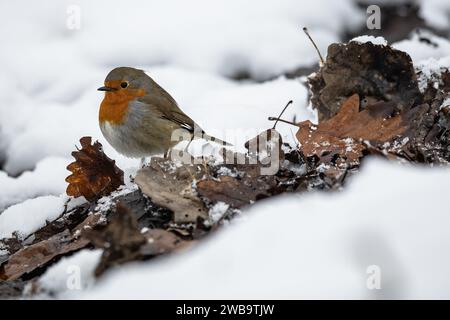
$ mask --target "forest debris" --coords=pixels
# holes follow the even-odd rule
[[[332,134],[342,138],[349,137],[358,141],[367,140],[373,142],[385,142],[400,136],[405,132],[406,128],[401,116],[392,116],[395,109],[395,103],[379,102],[368,106],[365,110],[359,111],[360,105],[360,100],[358,94],[354,94],[344,102],[338,113],[332,118],[319,124],[313,133],[318,134],[319,132]]]
[[[359,111],[360,103],[358,94],[354,94],[344,102],[338,113],[330,119],[322,122],[318,125],[314,125],[309,121],[305,121],[299,124],[300,128],[297,133],[297,137],[301,144],[300,150],[308,157],[313,156],[318,156],[322,163],[329,163],[333,158],[338,157],[348,164],[358,164],[359,158],[361,158],[366,147],[362,142],[367,141],[374,143],[383,143],[392,140],[401,135],[406,131],[406,127],[401,116],[397,115],[389,118],[396,107],[391,103],[379,102],[369,106],[364,111]]]
[[[393,154],[400,156],[405,156],[405,148],[409,142],[414,141],[422,134],[423,126],[429,106],[425,104],[414,107],[399,114],[393,115],[395,108],[394,103],[384,102],[379,102],[369,105],[364,110],[359,111],[360,102],[358,94],[353,94],[342,106],[339,111],[333,118],[323,121],[318,125],[314,125],[309,121],[305,121],[299,124],[300,128],[297,133],[297,137],[301,144],[300,150],[308,157],[317,156],[322,163],[330,163],[334,157],[334,162],[357,165],[365,150],[386,156]]]
[[[441,78],[443,85],[442,89],[447,92],[450,92],[450,69],[448,68],[442,73]]]
[[[22,296],[25,286],[28,282],[28,281],[19,280],[16,280],[12,281],[0,281],[0,300],[19,298]]]
[[[147,228],[167,228],[173,218],[173,213],[168,209],[158,206],[154,203],[146,196],[142,194],[141,190],[138,189],[134,191],[125,195],[119,197],[113,200],[115,202],[121,202],[135,215],[138,222],[138,229]]]
[[[324,67],[308,78],[312,94],[311,100],[313,105],[318,111],[320,123],[330,119],[338,113],[343,101],[347,100],[351,94],[358,93],[361,99],[360,108],[362,112],[367,108],[376,113],[378,108],[383,109],[387,107],[386,103],[392,104],[394,113],[398,113],[406,130],[399,138],[388,141],[382,146],[378,144],[365,143],[368,151],[381,154],[391,158],[401,157],[409,161],[425,163],[450,163],[450,115],[442,106],[449,96],[450,80],[450,74],[447,67],[429,69],[425,66],[421,66],[415,71],[410,58],[407,53],[385,46],[375,45],[369,42],[365,43],[350,42],[346,44],[333,44],[329,46],[328,55]],[[359,149],[353,153],[359,154]]]
[[[184,249],[196,242],[194,241],[187,241],[182,239],[175,234],[169,231],[161,229],[149,229],[142,235],[147,239],[146,245],[141,248],[141,252],[145,253],[147,255],[158,255],[172,252],[177,250]]]
[[[220,201],[230,205],[232,208],[239,208],[252,203],[253,202],[270,196],[273,194],[269,190],[277,185],[276,179],[270,179],[268,181],[247,175],[240,179],[229,176],[222,176],[217,179],[210,179],[199,181],[197,184],[197,190],[200,196],[207,198],[210,202],[215,203]]]
[[[95,246],[104,250],[100,262],[95,271],[96,276],[100,275],[109,268],[131,261],[139,260],[166,253],[185,247],[188,242],[178,237],[172,233],[162,229],[149,229],[142,233],[139,228],[136,216],[123,203],[119,202],[116,206],[116,209],[106,227],[85,232],[85,235]]]
[[[2,253],[0,256],[0,265],[1,265],[9,259],[10,255],[8,251],[5,252],[7,253]]]
[[[62,232],[67,229],[72,230],[77,227],[80,223],[84,223],[84,224],[92,218],[88,215],[90,211],[90,207],[88,203],[84,203],[77,207],[73,210],[63,213],[63,215],[57,219],[47,224],[43,227],[35,232],[32,236],[27,238],[25,241],[27,244],[31,244],[39,242],[45,240],[58,233]]]
[[[55,260],[61,256],[85,247],[91,242],[83,237],[85,230],[90,230],[99,225],[106,223],[103,215],[99,213],[88,214],[88,207],[84,204],[66,213],[61,217],[38,230],[21,243],[16,238],[7,239],[2,241],[10,253],[7,257],[0,262],[2,265],[0,269],[0,279],[9,280],[24,277],[29,277],[29,274],[44,268]]]
[[[134,182],[141,188],[142,192],[151,198],[152,202],[162,207],[167,208],[174,212],[174,223],[195,223],[198,217],[206,219],[208,215],[208,211],[203,203],[194,192],[192,185],[195,179],[201,178],[205,173],[203,166],[187,164],[171,169],[174,164],[170,159],[156,158],[152,158],[150,165],[138,171]]]
[[[408,161],[438,163],[450,160],[450,109],[448,105],[450,81],[448,70],[437,71],[430,80],[425,72],[419,76],[427,86],[420,92],[409,56],[389,47],[370,44],[349,43],[331,45],[325,65],[310,80],[314,104],[319,110],[320,121],[317,126],[308,121],[300,123],[297,137],[301,143],[300,147],[286,148],[274,127],[263,132],[246,143],[248,153],[244,154],[223,149],[224,160],[237,160],[221,164],[190,158],[192,164],[154,157],[149,166],[139,171],[134,181],[140,188],[120,188],[114,192],[123,182],[123,173],[102,151],[99,142],[92,144],[89,136],[81,139],[82,149],[73,153],[76,161],[69,166],[73,174],[67,178],[69,194],[86,197],[91,202],[78,207],[42,228],[22,241],[13,238],[0,240],[4,254],[0,259],[0,278],[5,279],[20,279],[19,283],[38,276],[61,256],[90,245],[103,248],[104,252],[97,270],[97,276],[112,267],[129,261],[144,260],[184,248],[219,227],[225,219],[230,219],[243,207],[261,199],[287,192],[306,192],[312,190],[335,190],[341,188],[349,175],[357,172],[361,158],[369,154],[377,154],[394,160],[401,156]],[[261,169],[268,168],[264,161],[275,156],[278,166],[272,174],[263,174]],[[214,209],[220,213],[214,218]]]
[[[265,130],[259,134],[255,137],[247,141],[244,146],[248,151],[248,156],[256,158],[260,161],[259,162],[265,166],[269,164],[274,160],[273,158],[277,159],[278,162],[284,160],[284,154],[282,148],[283,142],[281,136],[277,130],[273,128]]]
[[[97,140],[93,145],[91,137],[84,137],[79,140],[82,148],[71,153],[76,160],[68,165],[67,169],[73,173],[65,179],[69,184],[66,191],[68,195],[76,197],[84,196],[88,201],[92,201],[110,193],[115,190],[120,186],[124,184],[124,173],[115,165],[115,161],[106,156],[101,145]]]
[[[357,159],[361,157],[366,150],[370,153],[380,154],[389,158],[401,157],[413,162],[442,163],[450,161],[449,139],[445,135],[450,130],[450,116],[441,110],[442,98],[446,93],[436,92],[433,99],[425,99],[432,104],[425,103],[413,106],[398,113],[396,105],[391,102],[377,101],[367,104],[363,109],[355,95],[347,99],[337,114],[330,119],[321,122],[316,126],[307,121],[301,123],[297,137],[302,144],[301,149],[307,156],[317,155],[325,163],[330,161],[330,157],[338,156],[347,163],[357,164]],[[361,107],[363,111],[358,111]]]
[[[15,236],[16,237],[0,239],[0,247],[3,253],[4,252],[6,253],[0,256],[0,265],[1,265],[6,261],[7,261],[12,254],[19,250],[23,247],[21,241],[20,239],[19,241],[19,237]]]
[[[99,230],[94,230],[86,231],[84,236],[92,242],[95,247],[104,249],[100,262],[96,269],[95,273],[97,276],[103,273],[109,267],[129,261],[135,260],[141,256],[139,249],[146,242],[146,238],[140,233],[138,226],[136,217],[121,203],[116,204],[116,210],[107,226]]]
[[[86,246],[90,241],[83,239],[73,239],[69,230],[64,230],[64,231],[53,236],[48,239],[24,248],[11,255],[7,263],[4,264],[0,269],[0,279],[5,280],[14,280],[43,266],[59,255],[61,255],[78,250]]]
[[[14,238],[2,240],[2,244],[10,253],[1,257],[0,279],[6,280],[15,279],[23,277],[32,278],[48,265],[61,256],[85,247],[91,243],[93,230],[106,230],[101,228],[108,224],[108,220],[116,215],[101,211],[94,211],[89,214],[89,207],[95,207],[83,204],[43,227],[26,239],[30,243],[26,247]],[[155,206],[138,191],[136,191],[117,197],[129,205],[133,205],[133,211],[138,210],[140,214],[132,214],[133,219],[140,219],[137,229],[138,231],[142,222],[146,227],[163,226],[168,225],[165,210]],[[170,241],[161,244],[162,249],[158,249],[159,254],[168,250]],[[123,226],[113,223],[117,230]],[[144,237],[144,242],[147,243],[147,237]],[[141,208],[142,213],[136,208]],[[97,241],[97,246],[102,247]],[[105,239],[109,235],[103,235]]]
[[[368,105],[374,101],[390,101],[396,106],[396,111],[406,110],[415,105],[422,103],[422,96],[419,89],[415,72],[410,56],[406,53],[388,46],[375,45],[369,42],[365,43],[350,42],[345,44],[341,43],[334,43],[329,46],[325,64],[319,71],[308,78],[312,93],[311,101],[314,107],[318,110],[319,122],[329,119],[337,114],[342,103],[351,95],[357,93]]]

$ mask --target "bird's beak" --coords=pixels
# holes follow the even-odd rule
[[[116,91],[118,89],[106,86],[104,86],[99,88],[96,90],[101,91],[108,91],[108,92],[112,91]]]

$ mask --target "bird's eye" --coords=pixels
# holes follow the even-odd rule
[[[128,82],[122,82],[121,85],[122,88],[127,88],[128,86]]]

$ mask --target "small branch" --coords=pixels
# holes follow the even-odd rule
[[[276,121],[272,129],[275,129],[278,122],[285,111],[290,104],[294,101],[290,100],[283,109],[278,117],[275,121]],[[270,119],[274,117],[271,117],[269,118],[270,121],[274,121]]]
[[[317,46],[312,38],[309,33],[308,29],[305,27],[303,27],[303,29],[304,33],[305,33],[312,43],[318,54],[320,59],[320,66],[322,67],[325,63],[323,58]]]
[[[275,117],[268,117],[268,120],[271,121],[277,121],[285,123],[298,127],[298,124],[295,123],[287,120],[282,119]]]

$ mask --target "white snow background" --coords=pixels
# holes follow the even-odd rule
[[[96,90],[113,67],[130,66],[142,68],[173,95],[183,110],[209,132],[232,141],[246,132],[249,138],[272,125],[266,117],[277,115],[288,100],[295,100],[284,117],[315,120],[315,114],[308,110],[307,91],[300,79],[287,79],[276,75],[318,62],[317,54],[300,30],[307,25],[323,54],[330,43],[339,41],[341,33],[364,25],[365,13],[349,1],[317,0],[313,2],[247,0],[209,1],[205,0],[131,1],[0,1],[1,40],[0,66],[0,160],[5,162],[0,173],[0,238],[9,236],[16,231],[21,239],[57,217],[65,202],[65,167],[71,160],[70,154],[80,137],[89,135],[103,143],[105,151],[126,172],[134,173],[139,161],[125,158],[114,151],[103,138],[98,126],[98,110],[103,94]],[[245,221],[239,220],[198,246],[180,255],[148,263],[134,264],[112,272],[96,283],[92,277],[92,271],[99,256],[99,251],[83,251],[52,266],[40,280],[41,285],[57,297],[88,298],[450,298],[450,261],[449,210],[446,202],[450,173],[447,169],[408,167],[373,160],[369,162],[341,194],[290,195],[259,203],[243,214]],[[450,64],[450,43],[447,39],[431,36],[437,47],[428,45],[412,35],[410,39],[392,45],[410,54],[416,66],[429,75]],[[448,28],[449,1],[423,1],[421,14],[433,27]],[[66,284],[68,265],[79,265],[83,275],[82,287],[85,291],[69,290]],[[366,268],[377,264],[381,269],[381,290],[368,290]],[[68,29],[67,20],[74,8],[81,11],[80,29]],[[230,80],[230,76],[245,72],[255,79],[274,78],[263,82]],[[280,124],[278,128],[286,141],[294,141],[292,128]]]

